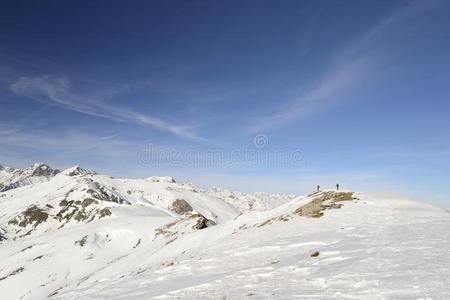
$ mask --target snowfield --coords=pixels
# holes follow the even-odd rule
[[[117,179],[77,167],[59,172],[41,163],[22,170],[0,167],[0,254],[0,299],[293,299],[450,299],[450,212],[425,204],[402,199],[383,198],[349,191],[325,191],[305,196],[246,194],[216,188],[206,192],[188,183],[178,183],[170,177],[152,177],[145,179]]]

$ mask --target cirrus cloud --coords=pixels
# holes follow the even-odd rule
[[[35,77],[21,77],[15,82],[10,85],[10,88],[16,95],[30,98],[40,102],[49,103],[65,109],[96,117],[105,118],[119,122],[128,122],[148,126],[185,138],[195,140],[201,139],[192,132],[193,126],[179,125],[175,125],[159,118],[134,111],[124,107],[116,106],[100,98],[93,96],[88,96],[78,93],[74,90],[72,82],[67,78],[63,76],[44,75]]]

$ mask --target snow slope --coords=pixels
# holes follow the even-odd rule
[[[305,196],[255,196],[217,189],[205,192],[189,184],[176,182],[169,177],[156,177],[140,180],[115,179],[76,167],[59,173],[47,181],[0,192],[0,233],[4,240],[0,243],[0,290],[3,299],[272,299],[309,298],[330,299],[450,299],[450,233],[450,213],[432,206],[407,200],[375,197],[361,193],[327,191]],[[254,209],[249,209],[248,202],[253,202]],[[242,207],[241,212],[229,203]]]

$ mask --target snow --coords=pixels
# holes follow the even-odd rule
[[[266,299],[316,298],[327,299],[450,299],[450,232],[450,214],[446,211],[424,203],[363,193],[354,193],[353,198],[337,202],[340,206],[332,206],[334,199],[322,201],[327,207],[321,217],[311,218],[298,215],[298,208],[310,204],[327,193],[318,193],[307,196],[295,196],[260,194],[246,194],[217,189],[205,192],[192,185],[168,179],[117,179],[91,172],[80,172],[76,175],[69,176],[75,169],[62,172],[44,181],[16,188],[0,193],[0,228],[8,240],[0,241],[0,287],[3,299]],[[62,200],[73,201],[73,206],[80,210],[84,207],[74,203],[94,196],[96,202],[85,207],[85,214],[92,213],[96,218],[60,220],[54,217],[61,208]],[[7,222],[32,205],[43,208],[49,215],[47,220],[35,226],[31,224],[24,228]],[[195,211],[188,215],[178,215],[168,208],[175,199],[185,199]],[[215,221],[218,225],[196,230],[197,214]],[[105,208],[110,209],[112,215],[99,217],[96,212]],[[24,230],[32,230],[28,235],[20,237]],[[317,257],[310,256],[317,251]]]

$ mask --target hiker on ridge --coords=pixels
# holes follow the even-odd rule
[[[317,185],[317,192],[321,191],[320,190],[320,185]]]
[[[340,185],[338,184],[336,184],[336,190],[339,191]]]

